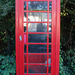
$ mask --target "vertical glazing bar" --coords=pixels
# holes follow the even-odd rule
[[[51,44],[52,42],[51,46],[51,75],[52,73],[52,62],[53,50],[52,52],[53,48],[52,50],[53,41],[52,40],[53,40],[52,36],[53,38],[53,18],[52,21],[51,26],[52,24],[51,29],[51,34],[52,32],[51,38]],[[52,19],[53,17],[53,2],[54,1],[50,0],[52,3]]]
[[[48,5],[47,11],[48,9],[47,16],[47,75],[48,75],[49,68],[48,65],[48,59],[49,55],[48,57],[49,49],[49,0],[48,0],[48,4],[47,7]]]
[[[27,75],[28,75],[28,0],[27,1]]]

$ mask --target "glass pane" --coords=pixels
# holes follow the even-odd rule
[[[28,34],[28,42],[39,43],[47,43],[47,34]]]
[[[28,26],[28,32],[47,32],[47,23],[29,23]]]
[[[35,10],[37,11],[38,10],[44,11],[47,11],[47,1],[29,1],[28,4],[28,10],[36,11]]]
[[[49,20],[51,23],[52,19],[52,13],[49,13]]]
[[[47,69],[49,69],[49,73],[51,73],[51,64],[50,67]]]
[[[52,2],[50,0],[49,5],[49,10],[52,11]]]
[[[26,60],[26,55],[24,55],[24,63],[26,63],[27,59]]]
[[[26,45],[24,45],[24,53],[26,53]]]
[[[28,52],[31,53],[47,53],[47,45],[28,45],[28,50],[29,48]]]
[[[51,64],[51,55],[49,55],[48,62],[50,64]],[[50,67],[51,65],[48,66]]]
[[[26,23],[24,23],[24,32],[26,32]]]
[[[44,63],[45,65],[45,61],[47,60],[47,55],[29,55],[28,57],[29,63]]]
[[[24,1],[24,9],[25,11],[27,6],[26,1]]]
[[[24,21],[26,21],[27,17],[26,12],[24,14]]]
[[[29,72],[30,73],[47,73],[47,67],[44,66],[46,65],[30,65],[28,66],[29,70],[28,68]]]
[[[49,53],[51,53],[51,45],[49,45]]]
[[[49,23],[49,32],[51,32],[52,28],[51,27],[51,23]]]
[[[24,65],[24,73],[27,73],[27,65]]]
[[[49,43],[51,43],[51,34],[49,34]]]
[[[47,21],[47,13],[35,12],[29,12],[28,15],[28,21]]]
[[[51,55],[49,55],[48,60],[48,65],[49,63],[48,67],[52,66],[50,65],[51,63]],[[47,64],[47,60],[46,59],[45,64]],[[47,67],[47,65],[44,66]]]

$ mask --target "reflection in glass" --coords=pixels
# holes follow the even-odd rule
[[[24,32],[26,32],[26,23],[24,23]]]
[[[47,60],[47,55],[29,55],[28,57],[29,63],[44,63],[45,65],[45,61]]]
[[[29,12],[28,15],[28,21],[47,21],[47,13],[35,12]]]
[[[51,34],[49,34],[49,43],[51,43]]]
[[[24,1],[24,9],[25,11],[27,6],[26,1]]]
[[[49,68],[48,67],[49,71],[48,73],[51,73],[51,64]]]
[[[26,55],[24,55],[24,63],[26,63]]]
[[[47,23],[29,23],[28,26],[28,32],[47,32]]]
[[[24,65],[24,73],[27,73],[27,65]]]
[[[49,58],[48,63],[51,64],[51,55],[49,55]]]
[[[49,55],[48,60],[48,65],[49,63],[48,67],[52,66],[50,65],[51,63],[51,55]],[[47,60],[46,59],[45,64],[47,64]],[[44,66],[47,67],[47,65]]]
[[[32,10],[35,11],[36,10],[47,11],[47,1],[29,1],[28,4],[28,10]]]
[[[52,13],[49,13],[49,20],[51,23],[52,19]]]
[[[50,33],[52,28],[51,27],[51,23],[49,23],[49,31]]]
[[[31,53],[47,53],[47,45],[28,45],[28,52]]]
[[[50,0],[49,5],[49,10],[52,11],[52,2]]]
[[[51,53],[51,45],[49,45],[49,53]]]
[[[24,21],[26,21],[27,17],[26,12],[24,14]]]
[[[26,53],[26,45],[24,45],[24,53]]]
[[[39,43],[47,43],[47,34],[28,34],[28,42]]]
[[[28,68],[29,73],[47,73],[47,67],[44,66],[46,65],[30,65],[28,66],[29,70]]]

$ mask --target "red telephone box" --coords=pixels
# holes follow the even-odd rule
[[[59,75],[59,56],[60,40],[60,0],[16,0],[16,75]]]

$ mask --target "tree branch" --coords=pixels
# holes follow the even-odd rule
[[[66,5],[68,1],[68,0],[66,0],[64,4],[64,10]]]
[[[74,4],[75,6],[75,3],[68,1],[70,4]]]

